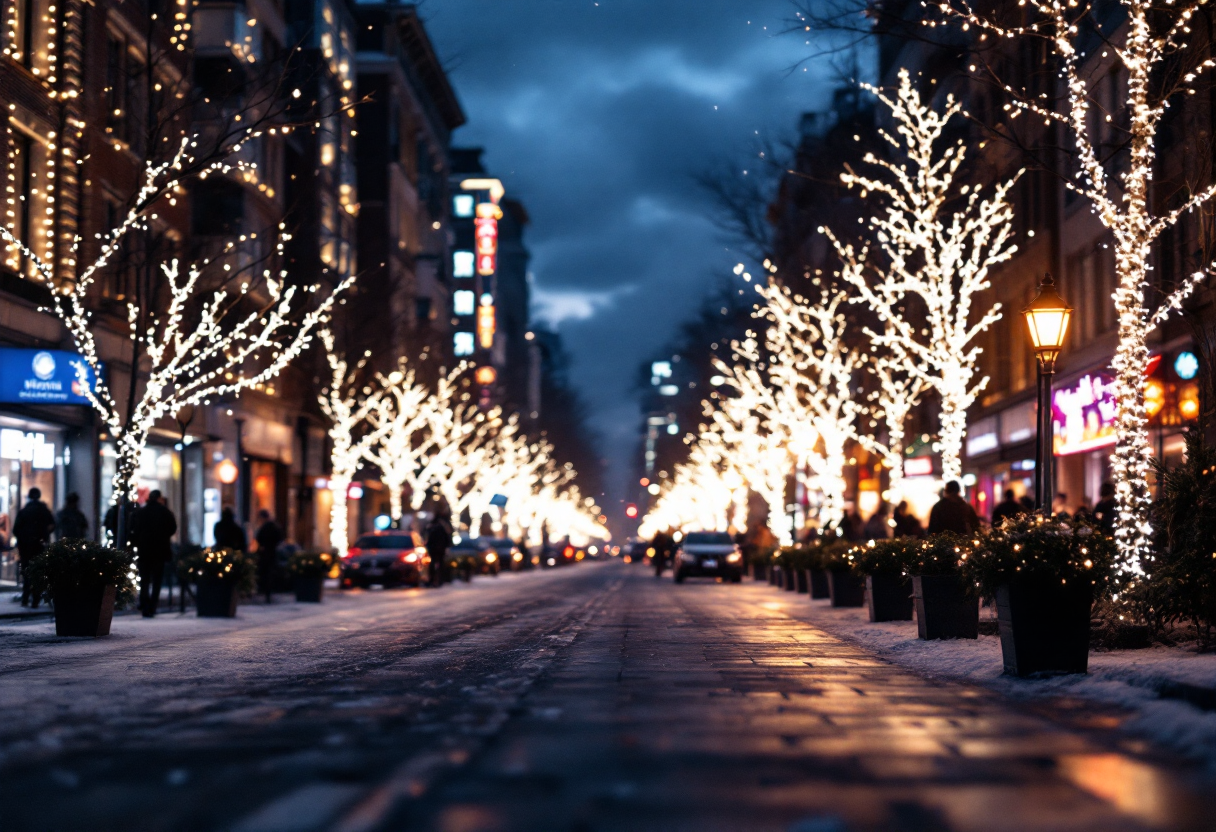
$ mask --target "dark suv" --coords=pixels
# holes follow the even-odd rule
[[[674,581],[681,584],[687,577],[720,577],[729,582],[738,583],[743,579],[743,559],[739,548],[728,532],[689,532],[679,543],[676,550],[673,566]]]
[[[351,546],[342,562],[341,583],[343,587],[366,587],[377,584],[387,587],[406,585],[419,586],[425,579],[430,559],[419,535],[413,532],[394,530],[363,535]]]

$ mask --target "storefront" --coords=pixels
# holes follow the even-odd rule
[[[31,487],[41,490],[41,498],[54,512],[62,507],[69,492],[78,494],[92,531],[97,529],[96,449],[91,406],[82,395],[74,366],[81,356],[69,352],[0,346],[0,530],[4,544],[11,542],[11,529]]]

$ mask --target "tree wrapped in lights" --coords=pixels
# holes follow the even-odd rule
[[[1147,517],[1151,500],[1148,482],[1152,449],[1149,438],[1144,381],[1150,357],[1146,339],[1182,304],[1214,267],[1208,262],[1159,299],[1153,298],[1149,272],[1153,245],[1187,215],[1212,203],[1216,185],[1206,184],[1187,192],[1172,210],[1156,210],[1152,201],[1156,143],[1162,119],[1172,103],[1183,105],[1216,63],[1209,49],[1192,49],[1192,21],[1207,3],[1203,0],[1161,4],[1144,0],[1121,0],[1122,14],[1103,15],[1090,6],[1031,0],[1019,4],[1026,12],[1023,26],[1005,26],[974,12],[968,3],[952,0],[939,5],[942,12],[978,29],[980,39],[1043,40],[1053,47],[1065,93],[1058,102],[1003,83],[1012,101],[1007,107],[1013,117],[1023,113],[1062,126],[1075,148],[1074,168],[1064,185],[1089,199],[1100,221],[1114,234],[1117,287],[1113,295],[1118,319],[1118,344],[1112,365],[1117,403],[1116,446],[1112,464],[1118,505],[1116,539],[1125,568],[1138,573],[1149,549],[1151,530]],[[1112,161],[1101,149],[1112,122],[1121,125],[1119,142],[1126,141],[1128,161],[1122,172],[1109,173]],[[1102,95],[1120,65],[1126,74],[1126,91],[1119,97]]]
[[[885,442],[864,431],[858,431],[858,441],[869,451],[880,455],[889,473],[887,502],[897,502],[902,496],[903,463],[907,419],[929,387],[922,378],[907,371],[908,359],[900,354],[898,341],[890,331],[892,325],[888,324],[888,341],[891,351],[871,356],[868,366],[879,387],[870,397],[874,404],[870,409],[872,419],[881,419],[885,428]]]
[[[706,402],[706,414],[710,421],[709,430],[717,435],[715,443],[706,446],[716,463],[733,465],[750,489],[759,495],[768,507],[770,527],[783,543],[791,543],[792,535],[787,523],[779,522],[785,515],[785,496],[786,480],[793,466],[789,428],[793,420],[785,418],[778,400],[757,357],[759,348],[754,335],[735,345],[739,363],[729,364],[715,357],[714,365],[723,377],[723,387],[730,391],[730,395],[720,395],[714,402]]]
[[[127,408],[121,408],[104,374],[93,331],[92,294],[99,273],[110,263],[130,231],[146,227],[157,215],[148,212],[157,196],[173,191],[190,171],[199,176],[227,174],[245,169],[245,163],[222,158],[198,168],[193,161],[194,140],[186,138],[170,161],[148,167],[135,205],[118,226],[103,239],[98,259],[82,270],[74,283],[56,284],[52,265],[20,242],[8,227],[0,227],[0,235],[28,258],[53,294],[49,310],[63,322],[82,358],[73,365],[82,391],[113,437],[116,450],[116,469],[112,483],[115,503],[124,503],[134,496],[139,460],[155,423],[182,410],[263,385],[274,378],[310,344],[316,330],[328,319],[338,295],[354,281],[349,276],[327,292],[319,286],[290,285],[287,269],[266,264],[260,275],[252,275],[226,261],[237,248],[235,241],[224,245],[220,259],[184,264],[176,258],[160,265],[169,303],[155,315],[128,303],[129,339],[142,345],[143,363],[133,368]],[[282,264],[284,243],[291,238],[280,225],[274,260]],[[218,286],[208,290],[204,275],[219,273]],[[142,318],[147,324],[141,331],[135,323]]]
[[[333,500],[330,513],[330,544],[343,557],[348,547],[348,491],[365,456],[383,437],[384,425],[369,429],[370,417],[381,408],[385,391],[382,386],[366,384],[360,387],[356,379],[366,364],[368,356],[361,358],[352,370],[345,359],[336,352],[333,333],[327,326],[320,331],[330,371],[330,381],[318,396],[318,403],[331,424],[329,430],[331,472],[329,482]]]
[[[838,523],[844,516],[846,447],[857,434],[857,418],[863,408],[853,397],[853,375],[862,363],[862,356],[845,342],[846,319],[841,310],[848,300],[845,292],[823,289],[818,303],[811,303],[775,283],[756,288],[767,303],[756,313],[770,322],[766,335],[768,378],[777,403],[777,417],[785,422],[795,453],[813,470],[824,499],[820,520],[824,526]],[[754,342],[740,349],[741,356],[756,365],[762,358]],[[819,443],[823,452],[811,451]]]
[[[844,265],[841,276],[856,288],[858,301],[872,308],[884,326],[881,332],[867,331],[874,344],[888,350],[904,376],[921,381],[939,395],[940,443],[944,479],[959,480],[967,411],[990,379],[975,380],[980,349],[974,340],[1000,318],[999,303],[972,314],[977,295],[990,287],[989,272],[993,267],[1010,259],[1017,249],[1011,242],[1013,212],[1007,198],[1016,178],[1000,182],[986,199],[980,186],[956,185],[956,176],[967,155],[963,140],[948,144],[942,140],[948,124],[962,109],[951,95],[940,112],[923,102],[906,69],[899,72],[899,88],[893,97],[877,87],[865,86],[889,109],[896,125],[895,134],[883,129],[880,134],[898,156],[892,161],[867,152],[863,161],[879,170],[873,177],[848,171],[840,176],[846,186],[881,197],[885,207],[869,221],[884,257],[875,258],[867,245],[857,248],[840,240],[828,229],[819,229],[828,235]],[[923,324],[909,316],[909,300],[918,298],[924,314]]]

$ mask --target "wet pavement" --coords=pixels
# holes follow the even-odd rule
[[[49,624],[21,623],[0,628],[0,830],[232,830],[239,832],[398,830],[787,830],[793,832],[864,830],[1066,830],[1213,829],[1216,787],[1201,773],[1119,734],[1120,713],[1080,703],[1017,704],[982,689],[920,679],[812,626],[810,609],[764,585],[658,581],[642,568],[610,563],[476,581],[470,587],[331,595],[321,607],[288,603],[243,607],[236,622],[172,616],[116,621],[112,638],[95,641],[54,639]]]

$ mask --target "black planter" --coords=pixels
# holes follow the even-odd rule
[[[297,602],[312,603],[322,603],[324,586],[324,576],[307,578],[299,577],[294,578],[294,588]]]
[[[235,617],[237,605],[237,590],[235,581],[219,579],[200,580],[196,586],[196,593],[197,613],[198,617]]]
[[[1051,579],[1027,578],[997,588],[997,612],[1005,673],[1018,676],[1042,674],[1087,673],[1092,587],[1079,585],[1073,586],[1061,584]]]
[[[809,590],[811,599],[825,599],[830,597],[830,590],[827,570],[813,569],[808,572],[810,572],[810,583]]]
[[[809,591],[809,570],[801,569],[796,572],[796,588],[798,593],[807,594]]]
[[[870,622],[893,621],[912,621],[914,605],[912,594],[912,583],[910,578],[897,574],[877,574],[866,576],[866,592]]]
[[[861,607],[865,605],[865,579],[848,568],[829,570],[829,594],[831,601],[831,606],[835,608],[846,607]]]
[[[795,593],[798,589],[798,583],[801,576],[801,570],[797,570],[787,567],[783,568],[784,583],[783,590]]]
[[[769,565],[765,563],[753,562],[751,565],[753,579],[757,581],[767,581],[769,577]]]
[[[913,577],[913,589],[919,638],[926,640],[951,639],[959,638],[974,639],[978,638],[979,612],[977,599],[967,594],[963,580],[957,575],[931,575]]]
[[[784,584],[784,571],[782,567],[775,565],[771,568],[770,577],[770,583],[777,588],[783,588]]]
[[[114,586],[84,588],[76,587],[54,590],[53,595],[56,635],[63,637],[100,637],[109,635],[114,609],[116,590]]]

